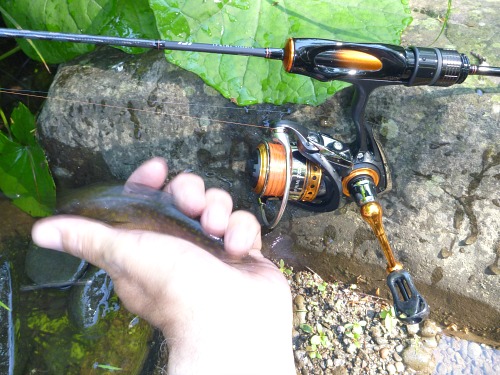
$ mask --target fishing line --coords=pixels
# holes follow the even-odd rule
[[[217,119],[210,118],[206,116],[199,116],[176,114],[161,110],[157,108],[147,109],[129,106],[125,106],[117,104],[110,104],[99,102],[95,100],[84,100],[72,99],[56,96],[51,96],[47,91],[21,90],[5,88],[0,88],[0,94],[16,95],[28,98],[33,98],[47,100],[52,100],[89,106],[95,106],[105,108],[130,111],[134,111],[159,115],[184,118],[189,118],[197,120],[205,120],[226,125],[232,125],[252,127],[257,128],[268,129],[268,126]],[[195,107],[203,107],[236,111],[244,111],[246,114],[250,112],[269,114],[279,114],[283,115],[290,114],[290,110],[286,111],[278,110],[257,109],[246,107],[217,106],[206,104],[201,104],[183,103],[167,101],[151,101],[152,105],[161,106],[165,105],[172,106]],[[145,99],[136,99],[132,97],[122,99],[131,102],[145,102]],[[100,100],[104,99],[109,100],[103,96]]]

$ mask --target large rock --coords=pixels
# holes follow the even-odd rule
[[[449,88],[415,88],[393,87],[380,89],[372,95],[365,115],[380,136],[393,172],[394,190],[380,198],[385,211],[386,230],[397,256],[410,271],[423,295],[429,300],[436,319],[466,325],[473,331],[500,339],[497,325],[500,309],[498,271],[500,214],[500,148],[498,126],[500,111],[498,80],[470,77],[465,84]],[[319,107],[294,106],[276,107],[265,105],[240,109],[207,87],[194,75],[167,64],[161,54],[153,51],[141,56],[130,56],[115,50],[103,49],[61,67],[50,92],[50,97],[39,118],[40,130],[54,173],[60,182],[80,185],[113,177],[123,179],[143,161],[155,155],[165,156],[169,160],[173,174],[188,168],[204,176],[209,186],[219,186],[230,190],[238,207],[256,211],[255,197],[251,192],[244,166],[251,150],[263,136],[263,129],[240,124],[264,126],[269,122],[284,117],[347,139],[352,133],[348,111],[349,89]],[[324,277],[331,275],[347,279],[363,274],[369,289],[384,285],[385,260],[369,228],[361,219],[355,206],[349,205],[335,213],[311,214],[292,209],[271,236],[278,244],[285,234],[294,240],[295,248],[282,256],[296,256]],[[469,54],[471,48],[498,65],[499,16],[494,2],[453,1],[456,8],[449,21],[447,33],[438,40],[437,45],[455,48]],[[403,37],[408,44],[429,45],[437,35],[442,25],[435,16],[446,12],[430,1],[413,1],[415,24]]]

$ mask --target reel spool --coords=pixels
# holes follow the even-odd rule
[[[259,204],[264,223],[271,229],[275,227],[282,217],[288,201],[300,206],[309,210],[323,212],[335,210],[339,206],[342,194],[341,180],[339,175],[332,165],[336,163],[351,165],[350,152],[347,146],[325,134],[308,131],[297,124],[287,121],[280,121],[273,130],[273,136],[258,145],[250,162],[250,167],[253,191],[259,195]],[[279,211],[271,221],[268,217],[266,211],[266,203],[271,200],[282,200]],[[294,133],[296,140],[291,143],[288,132]],[[340,151],[346,153],[340,155]]]

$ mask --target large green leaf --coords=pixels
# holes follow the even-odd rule
[[[9,138],[0,132],[0,190],[11,199],[15,205],[33,216],[47,216],[53,213],[55,206],[55,185],[49,170],[43,150],[38,144],[35,137],[35,120],[28,108],[21,104],[13,111],[11,118],[11,128],[13,139]]]
[[[44,30],[155,38],[159,35],[163,39],[256,47],[282,47],[288,37],[304,37],[371,42],[399,43],[401,33],[411,20],[406,0],[277,0],[148,0],[105,0],[0,0],[0,2],[22,27]],[[251,57],[166,51],[167,60],[196,73],[225,96],[242,105],[264,102],[279,104],[290,102],[318,105],[346,84],[338,82],[322,83],[309,78],[285,73],[280,62]],[[91,46],[44,42],[36,42],[47,62],[59,62],[90,50]],[[23,48],[31,57],[37,58],[25,41],[20,41]]]
[[[401,0],[280,0],[216,0],[212,1],[180,0],[149,0],[161,37],[165,39],[255,47],[282,47],[288,37],[309,37],[352,41],[381,42],[399,44],[401,32],[411,20],[408,8]],[[271,102],[277,104],[288,102],[311,104],[319,104],[345,84],[337,82],[323,83],[304,77],[284,72],[280,62],[251,57],[166,51],[167,60],[196,73],[227,97],[236,99],[239,104],[245,105],[260,102]]]
[[[0,4],[13,19],[24,29],[43,30],[59,32],[117,36],[140,38],[157,38],[158,36],[154,19],[147,0],[43,0],[0,0]],[[60,42],[33,41],[47,63],[59,63],[91,51],[96,47],[92,45]],[[19,44],[27,55],[34,59],[40,59],[26,40],[18,40]],[[140,49],[121,48],[127,52],[140,52]],[[10,27],[14,27],[5,16],[4,18]]]

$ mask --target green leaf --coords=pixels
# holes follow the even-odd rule
[[[300,327],[303,331],[307,333],[311,333],[313,332],[313,328],[310,325],[306,324],[301,324]]]
[[[321,339],[319,335],[315,335],[311,337],[310,340],[311,345],[321,345]]]
[[[235,45],[251,47],[282,47],[288,37],[306,37],[353,41],[376,42],[399,44],[400,34],[411,21],[407,1],[397,0],[320,0],[302,1],[242,0],[216,0],[212,1],[188,0],[51,0],[40,1],[24,0],[0,0],[1,4],[23,28],[65,32],[116,35],[128,37],[158,38],[181,41]],[[347,84],[338,81],[323,83],[307,77],[286,73],[279,61],[250,57],[175,51],[166,51],[167,60],[195,73],[225,96],[242,105],[264,102],[282,104],[287,102],[318,105]],[[36,45],[47,62],[57,63],[92,50],[95,46],[57,42],[36,41]],[[19,44],[30,57],[38,58],[25,40],[19,40]],[[129,52],[138,51],[123,48]]]
[[[51,215],[55,207],[55,186],[43,151],[36,141],[35,136],[35,122],[34,117],[22,103],[12,111],[11,129],[13,137],[12,141],[0,132],[0,190],[11,199],[15,205],[31,215],[39,217]]]
[[[1,307],[9,311],[11,311],[11,309],[5,304],[1,301],[0,302],[0,307]]]
[[[104,369],[112,371],[121,371],[122,369],[122,368],[110,365],[100,364],[95,364],[95,367],[98,368]]]
[[[43,1],[21,0],[0,0],[0,4],[23,29],[43,30],[59,32],[76,33],[157,39],[158,35],[154,18],[147,0],[71,0],[47,0]],[[44,41],[33,41],[43,57],[49,63],[59,63],[70,59],[93,50],[96,46],[86,44]],[[19,39],[18,43],[26,54],[34,59],[40,59],[26,40]],[[127,52],[141,52],[141,49],[121,48]],[[6,20],[10,28],[14,26]]]
[[[411,20],[408,8],[401,0],[345,0],[287,1],[255,0],[224,0],[203,2],[192,0],[150,0],[161,37],[165,39],[255,47],[282,47],[288,37],[308,37],[369,42],[399,43],[401,33]],[[285,73],[280,62],[260,58],[191,52],[167,51],[166,55],[168,60],[196,73],[226,97],[234,99],[242,106],[260,102],[279,104],[289,102],[318,105],[328,97],[347,84],[338,82],[323,83],[306,77]]]

